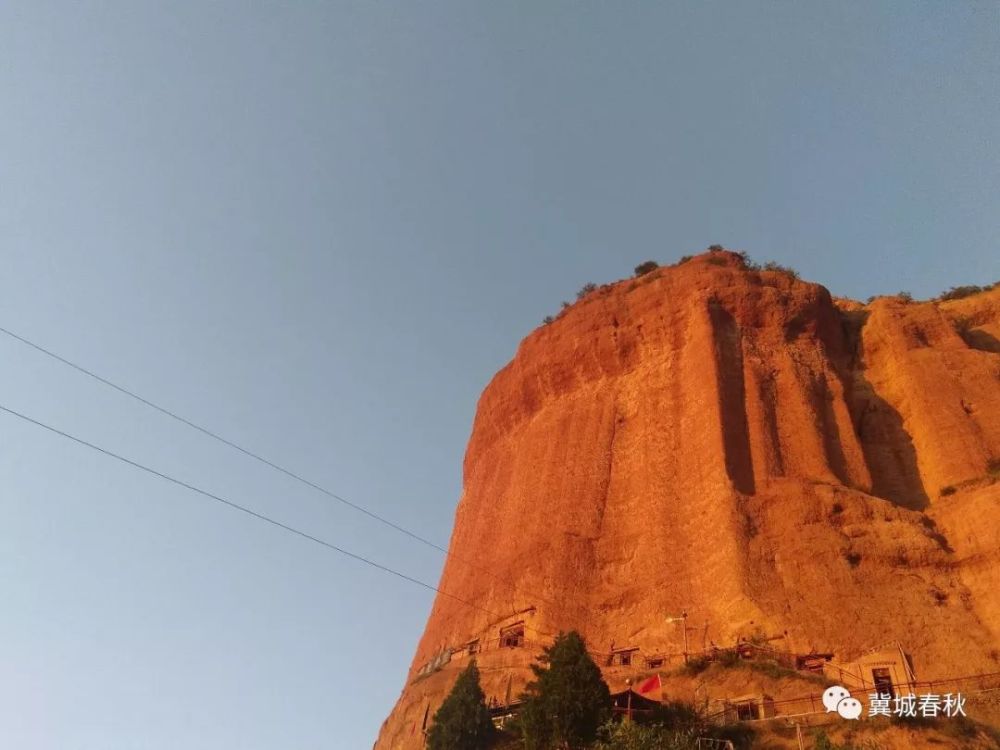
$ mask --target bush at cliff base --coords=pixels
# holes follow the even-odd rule
[[[483,750],[489,746],[494,734],[494,729],[485,701],[485,697],[480,684],[478,669],[474,660],[459,676],[450,693],[434,716],[432,725],[429,731],[427,747],[431,750]]]
[[[752,747],[753,730],[746,725],[716,726],[707,723],[692,705],[678,701],[669,701],[640,720],[610,722],[599,730],[599,739],[593,746],[594,750],[698,750],[698,738],[714,741],[731,741],[733,747],[741,750]]]
[[[601,675],[600,670],[587,653],[584,641],[578,633],[574,631],[558,636],[553,644],[545,649],[532,669],[535,675],[522,697],[524,701],[520,722],[520,726],[526,750],[549,750],[553,748],[578,748],[595,741],[599,729],[610,717],[610,692]]]
[[[634,722],[621,722],[607,724],[600,732],[601,738],[594,746],[595,750],[691,750],[696,747],[698,733],[692,729],[680,730],[667,728],[659,724],[645,725]]]

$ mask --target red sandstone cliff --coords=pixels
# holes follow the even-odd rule
[[[425,710],[432,715],[466,661],[460,658],[427,675],[419,671],[439,654],[478,639],[486,695],[517,694],[529,676],[526,667],[551,632],[577,628],[597,652],[632,646],[669,659],[683,650],[680,626],[666,618],[686,610],[690,650],[733,643],[739,635],[786,633],[780,647],[799,653],[827,651],[846,661],[885,642],[900,641],[921,679],[1000,670],[1000,484],[994,482],[1000,451],[1000,289],[945,303],[909,303],[886,297],[867,305],[832,299],[825,288],[776,272],[747,270],[737,256],[722,251],[599,289],[523,341],[513,361],[497,374],[481,398],[464,465],[464,487],[440,588],[475,606],[438,595],[400,699],[384,725],[375,748],[418,748]],[[524,648],[498,649],[501,628],[524,621]]]

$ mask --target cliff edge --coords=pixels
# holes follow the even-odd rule
[[[1000,287],[955,301],[916,303],[882,297],[867,305],[833,298],[825,288],[781,271],[754,270],[737,255],[720,251],[597,289],[523,340],[514,359],[493,378],[480,400],[464,464],[464,485],[440,589],[401,696],[381,732],[375,748],[421,748],[421,727],[439,706],[469,654],[477,654],[487,696],[504,703],[526,684],[532,659],[555,632],[576,628],[602,656],[636,648],[669,666],[677,656],[759,633],[791,653],[831,653],[844,662],[888,642],[902,644],[920,680],[1000,670],[1000,301]]]

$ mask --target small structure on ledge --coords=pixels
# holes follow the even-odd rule
[[[725,724],[741,721],[750,721],[771,718],[775,716],[774,700],[766,694],[760,693],[746,695],[734,698],[716,699],[713,714]]]
[[[650,698],[636,691],[630,686],[625,690],[611,694],[613,716],[617,719],[627,720],[647,718],[651,718],[655,710],[661,707],[661,702]]]
[[[825,665],[824,672],[825,676],[850,689],[856,689],[888,695],[893,698],[898,694],[915,693],[916,678],[909,659],[899,642],[874,649],[849,663],[839,663],[831,662]]]

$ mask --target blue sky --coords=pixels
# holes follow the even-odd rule
[[[857,297],[906,290],[921,298],[953,285],[1000,279],[1000,10],[994,2],[803,2],[593,3],[589,2],[83,3],[10,2],[0,7],[0,325],[31,338],[444,545],[460,490],[461,462],[479,392],[529,331],[586,282],[619,279],[648,257],[667,262],[716,242],[790,265],[839,294]],[[432,595],[0,414],[0,739],[22,749],[368,748],[397,696]],[[0,335],[0,402],[427,581],[437,581],[442,557]]]

